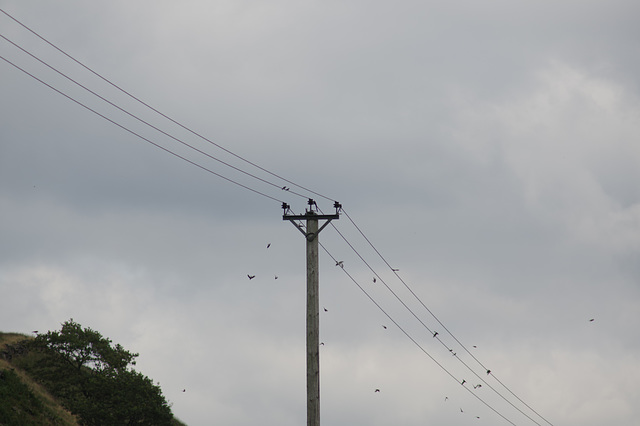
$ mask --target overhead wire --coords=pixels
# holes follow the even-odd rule
[[[71,56],[0,8],[4,14],[67,57],[120,91],[173,123],[240,160],[270,175],[310,193],[328,200],[335,200],[285,178],[258,165],[218,144],[185,126],[146,103],[120,87]],[[41,80],[25,70],[1,56],[0,58],[46,86],[113,124],[171,154],[228,181],[258,194],[279,202],[282,201],[226,177],[194,162],[150,140],[114,121]],[[191,146],[121,108],[72,79],[44,62],[6,38],[0,35],[4,39],[47,66],[114,107],[171,138],[202,154],[251,177],[278,188],[285,189],[277,185],[218,159],[203,151]],[[480,365],[486,370],[486,368],[453,334],[422,301],[394,269],[395,274],[410,292],[434,318],[453,339]],[[349,220],[362,236],[389,268],[393,269],[387,261],[344,209],[343,211]],[[516,398],[534,413],[551,425],[548,421],[527,404],[492,374],[496,380]],[[423,325],[428,331],[432,332],[400,298],[385,282],[385,285],[394,295]],[[360,256],[350,242],[338,231],[347,244]],[[301,197],[306,197],[294,191],[287,191]],[[361,257],[367,266],[373,271],[370,265]]]
[[[90,72],[110,85],[128,96],[166,119],[194,135],[242,161],[285,182],[295,186],[308,192],[330,201],[335,201],[335,199],[329,197],[305,187],[268,170],[220,145],[165,114],[155,108],[127,91],[92,69],[63,50],[8,13],[0,8],[0,11],[8,17],[71,60]]]
[[[384,286],[400,303],[429,333],[433,337],[446,348],[451,352],[453,352],[444,341],[429,327],[423,321],[407,304],[386,282],[372,267],[364,258],[353,245],[335,225],[331,221],[331,225],[337,233],[356,255],[380,281]],[[509,400],[486,381],[461,358],[460,359],[455,352],[454,355],[458,361],[462,363],[465,367],[501,398],[515,409],[534,423],[539,426],[541,425]],[[387,263],[387,264],[397,275],[397,272]],[[489,371],[484,365],[485,371]]]
[[[0,33],[0,37],[11,44],[15,47],[55,72],[113,107],[164,135],[185,146],[201,154],[226,166],[255,179],[279,189],[285,189],[274,183],[248,172],[218,158],[213,156],[202,150],[170,134],[119,106],[82,84],[36,56]],[[308,198],[305,196],[287,188],[287,192],[303,198]]]
[[[347,276],[365,295],[399,330],[427,356],[450,377],[454,380],[478,400],[500,417],[512,425],[517,425],[512,421],[510,420],[491,405],[470,389],[462,384],[460,380],[443,365],[438,361],[403,327],[384,309],[343,266],[342,269]],[[320,247],[329,255],[334,262],[338,261],[326,248],[322,243],[319,243]]]
[[[449,376],[483,404],[499,416],[509,423],[515,426],[515,423],[510,420],[482,398],[467,387],[464,386],[464,380],[462,382],[441,363],[434,358],[414,337],[391,316],[382,306],[348,271],[326,247],[322,243],[318,242],[319,245],[336,264],[341,266],[342,270],[347,276],[361,291],[403,334]],[[299,224],[294,224],[302,230],[307,227],[301,219]],[[540,425],[525,414],[518,410],[535,423]],[[290,210],[287,206],[289,212]]]
[[[261,192],[221,175],[186,158],[150,140],[120,124],[57,89],[3,57],[0,57],[8,63],[46,86],[106,120],[128,132],[181,159],[188,162],[230,182],[276,201],[281,201]],[[132,114],[63,73],[35,56],[4,36],[0,34],[0,37],[4,39],[22,51],[64,77],[121,111],[176,141],[210,158],[220,162],[225,165],[261,181],[276,187],[277,185],[247,172],[216,158],[205,152],[199,149],[194,147],[138,117]],[[393,290],[381,279],[385,285],[392,293],[431,334],[432,332]],[[371,267],[344,236],[340,231],[336,230],[347,243],[358,255],[373,272]],[[304,197],[304,195],[291,191],[289,192],[299,196]],[[352,223],[360,230],[352,219],[347,215]]]
[[[79,101],[40,79],[11,61],[0,55],[0,58],[6,62],[47,87],[82,107],[102,118],[122,129],[135,136],[178,158],[227,181],[262,196],[278,202],[283,202],[276,198],[255,189],[222,175],[183,156],[147,138],[119,123]]]
[[[344,209],[341,210],[344,214],[358,231],[365,240],[393,273],[411,294],[454,340],[469,355],[487,372],[492,370],[488,368],[456,337],[421,299],[411,288],[373,244],[360,228]],[[543,420],[550,425],[553,426],[551,422],[544,417],[518,396],[508,387],[494,375],[493,370],[490,375],[512,395],[525,406]],[[336,229],[336,230],[342,237],[342,234]],[[365,263],[371,270],[371,267],[365,262]],[[538,424],[535,420],[531,419],[533,421]],[[347,243],[352,248],[351,244]],[[530,418],[529,416],[523,413],[526,416]],[[498,395],[502,396],[499,392]]]

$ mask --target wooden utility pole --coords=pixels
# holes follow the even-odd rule
[[[308,199],[309,208],[304,215],[287,215],[290,208],[285,202],[282,206],[284,210],[283,220],[290,220],[305,237],[306,241],[307,293],[306,333],[307,367],[307,426],[320,426],[320,393],[319,370],[319,287],[318,238],[320,231],[326,227],[332,219],[339,219],[338,213],[341,206],[338,202],[334,203],[336,210],[335,215],[320,215],[313,209],[316,204],[314,200]],[[327,220],[319,229],[318,220]],[[306,220],[306,227],[295,221]]]

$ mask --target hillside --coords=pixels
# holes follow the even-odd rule
[[[14,333],[0,333],[0,425],[75,425],[79,424],[74,416],[63,408],[62,404],[55,398],[42,386],[37,383],[27,374],[23,370],[12,365],[10,361],[13,357],[12,352],[22,344],[20,342],[33,338],[25,335]]]
[[[0,426],[23,425],[60,425],[121,424],[132,423],[153,425],[157,424],[184,425],[174,417],[159,388],[153,385],[150,379],[127,367],[137,355],[126,351],[118,345],[112,348],[109,341],[90,329],[83,329],[72,321],[63,324],[63,333],[50,332],[37,338],[17,333],[0,333]],[[65,354],[60,355],[61,347],[70,348],[67,342],[51,345],[50,341],[70,336],[64,333],[64,326],[78,326],[74,328],[85,338],[88,332],[90,336],[99,338],[88,343],[86,347],[73,348],[85,356],[101,343],[106,359],[113,360],[115,354],[125,354],[124,362],[112,370],[106,360],[102,366],[97,355],[91,360],[91,366],[82,364],[70,367]],[[125,395],[124,400],[113,395]]]

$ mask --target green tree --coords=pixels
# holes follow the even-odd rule
[[[71,319],[62,324],[61,331],[50,331],[44,334],[39,334],[34,341],[36,345],[57,355],[75,369],[79,371],[84,367],[88,367],[97,372],[109,374],[116,374],[126,369],[130,364],[135,365],[135,358],[140,354],[128,352],[118,344],[113,348],[111,340],[103,337],[100,333],[89,328],[85,328]]]
[[[152,380],[131,368],[135,363],[136,353],[131,353],[118,344],[114,346],[111,340],[102,336],[99,332],[82,326],[71,319],[63,324],[60,331],[51,331],[37,336],[31,344],[32,352],[21,365],[38,379],[55,395],[61,399],[66,407],[80,418],[81,425],[124,425],[128,424],[149,425],[167,425],[172,423],[173,415],[159,387],[153,384]]]

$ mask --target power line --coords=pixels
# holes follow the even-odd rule
[[[515,426],[515,424],[496,409],[467,387],[464,386],[465,381],[461,381],[439,362],[408,332],[383,308],[381,304],[376,301],[357,281],[348,271],[328,250],[322,243],[318,243],[321,248],[326,252],[337,265],[341,265],[343,271],[348,277],[383,314],[412,342],[439,367],[466,390],[470,393],[483,404],[509,423]],[[302,229],[306,227],[304,222],[300,221],[297,226]],[[283,208],[289,210],[289,206],[287,204],[283,204]],[[531,420],[538,424],[534,420],[527,416]],[[314,200],[310,200],[310,205]],[[518,410],[519,411],[526,416],[527,415]],[[509,402],[506,398],[505,401]]]
[[[0,55],[0,58],[6,62],[34,79],[54,91],[75,103],[104,119],[120,128],[168,153],[210,173],[236,185],[277,202],[281,203],[282,201],[278,199],[222,175],[187,158],[176,153],[122,125],[86,105],[61,91],[20,67],[4,57]]]
[[[347,270],[343,266],[342,270],[348,277],[365,295],[402,333],[439,367],[473,396],[499,416],[512,425],[517,425],[510,420],[475,393],[470,389],[462,384],[458,378],[439,362],[414,338],[367,292]],[[338,261],[325,247],[321,242],[320,245],[327,254],[331,257],[334,262]]]
[[[434,333],[419,317],[398,295],[374,269],[370,265],[357,250],[337,228],[335,224],[331,223],[332,226],[337,233],[360,259],[381,282],[394,297],[401,303],[404,308],[408,310],[419,323],[437,340],[446,348],[451,352],[451,349],[438,337],[438,333]],[[479,375],[463,360],[454,353],[457,359],[471,372],[506,402],[534,423],[540,426],[540,424],[506,398]],[[489,371],[484,365],[485,371]]]
[[[383,261],[394,273],[400,281],[414,297],[438,323],[485,371],[490,371],[487,367],[478,360],[476,356],[463,345],[458,339],[426,305],[401,277],[398,273],[389,263],[364,233],[357,225],[344,209],[342,209],[343,212],[356,229]],[[552,423],[550,422],[519,397],[492,373],[495,380],[517,399],[529,409],[547,423],[552,426]],[[523,414],[538,424],[537,422],[524,413]],[[496,391],[496,393],[504,399],[500,393]],[[365,262],[366,265],[373,271],[369,265]],[[352,245],[349,243],[347,244],[353,249]],[[514,406],[519,411],[522,413],[518,408]],[[339,231],[337,232],[342,236]]]
[[[276,188],[283,189],[278,185],[245,171],[211,155],[191,145],[133,114],[80,83],[31,53],[1,34],[0,37],[31,57],[55,72],[107,103],[122,112],[179,143],[193,150],[230,168]],[[287,189],[290,193],[303,198],[308,198],[304,195]]]
[[[330,201],[335,201],[335,199],[328,197],[303,186],[274,173],[218,144],[177,121],[153,107],[119,86],[73,57],[57,46],[2,9],[0,9],[1,12],[43,41],[73,61],[110,85],[163,117],[187,131],[246,163],[283,181]]]
[[[31,57],[95,96],[124,113],[141,122],[170,138],[194,150],[199,153],[217,161],[235,170],[275,187],[279,186],[254,175],[216,158],[205,152],[181,140],[127,111],[68,76],[29,52],[6,37],[0,34],[2,38]],[[188,162],[242,187],[277,201],[278,200],[263,193],[225,177],[183,157],[159,145],[131,130],[108,118],[82,103],[67,95],[11,62],[2,56],[2,59],[48,87],[78,104],[83,107],[123,129],[144,140]],[[386,283],[381,279],[385,286],[416,319],[431,333],[433,333],[430,329]],[[332,224],[338,233],[367,266],[375,273],[371,267],[339,230]],[[381,257],[389,267],[391,267],[351,218],[347,213],[347,216],[354,226]],[[482,365],[476,358],[434,315],[434,316],[443,327],[476,361]],[[530,409],[532,409],[501,382],[497,381]],[[403,280],[399,277],[412,294],[422,303],[422,302]],[[513,406],[514,405],[491,386],[489,387]],[[539,424],[515,406],[514,407],[519,411],[535,423]],[[293,194],[301,197],[305,196],[289,190]],[[460,359],[463,364],[472,371],[469,366]],[[423,305],[433,316],[433,313],[423,304]],[[293,182],[287,180],[287,181],[299,187]],[[438,339],[442,344],[446,346],[440,339]],[[278,177],[276,174],[269,172],[271,174]],[[261,170],[267,170],[260,167]],[[485,383],[484,379],[480,379]],[[239,158],[243,157],[235,156]]]
[[[4,14],[67,57],[120,91],[168,120],[229,154],[266,173],[304,190],[329,200],[333,199],[284,178],[236,154],[185,126],[154,108],[104,77],[65,52],[0,8]],[[275,184],[227,163],[178,139],[123,109],[62,73],[6,38],[0,35],[4,39],[53,70],[116,108],[165,135],[202,154],[240,172],[270,185],[281,188]],[[214,172],[163,147],[119,124],[49,85],[3,57],[1,58],[7,62],[53,90],[75,102],[94,113],[138,137],[194,165],[235,184],[276,201],[280,201],[268,195]],[[451,337],[480,365],[487,370],[484,366],[449,330],[420,299],[400,276],[395,274],[411,293],[436,320]],[[393,269],[349,215],[345,212],[350,221],[389,268]],[[400,301],[429,332],[431,331],[385,282],[381,279],[394,296]],[[534,410],[494,376],[497,381],[515,397],[537,415],[551,425],[547,420]],[[338,231],[341,236],[371,270],[375,273],[371,267],[344,236]],[[295,195],[303,197],[305,196],[293,191],[288,191]],[[502,398],[506,399],[496,391]],[[523,413],[533,421],[530,417]]]

